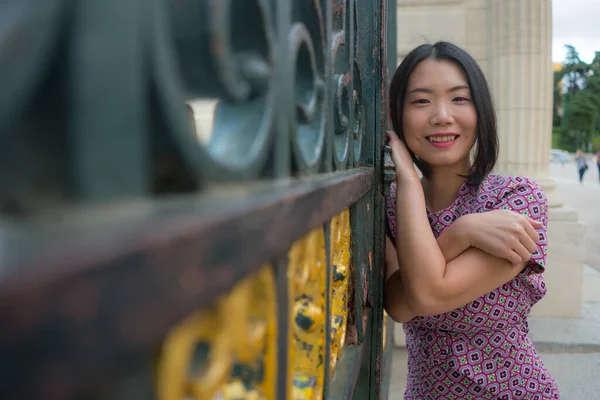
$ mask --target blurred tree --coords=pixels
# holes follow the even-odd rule
[[[553,121],[552,125],[557,127],[561,126],[563,113],[562,94],[562,86],[560,83],[562,82],[564,75],[562,69],[554,72],[553,93]]]
[[[561,126],[559,143],[561,148],[572,151],[578,148],[588,149],[600,127],[600,52],[596,52],[594,60],[589,64],[582,62],[574,46],[566,45],[567,54],[561,70],[554,72],[554,101],[553,124]],[[559,110],[562,102],[562,116]],[[562,81],[562,88],[558,85]]]

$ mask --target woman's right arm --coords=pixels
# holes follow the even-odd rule
[[[386,277],[384,287],[384,307],[388,315],[397,323],[404,323],[414,318],[416,315],[409,310],[404,288],[399,270],[397,254],[392,240],[386,235],[385,253],[386,271]]]

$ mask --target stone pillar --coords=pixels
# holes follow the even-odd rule
[[[552,105],[551,22],[551,0],[492,0],[490,14],[489,50],[493,61],[488,66],[488,76],[495,98],[501,142],[499,170],[507,174],[522,174],[532,177],[548,176]]]
[[[524,175],[534,180],[544,189],[549,201],[549,242],[548,267],[545,276],[549,291],[545,298],[534,308],[534,314],[557,317],[578,317],[581,312],[583,272],[583,225],[579,222],[577,213],[563,206],[562,200],[555,189],[555,182],[549,175],[549,161],[551,144],[552,98],[553,75],[551,57],[552,27],[552,0],[492,0],[488,10],[490,22],[488,36],[489,62],[487,71],[497,110],[500,141],[500,156],[497,168],[498,172],[507,175]]]

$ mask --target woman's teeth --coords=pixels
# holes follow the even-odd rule
[[[457,137],[457,135],[454,135],[450,136],[441,136],[429,137],[426,139],[432,142],[447,142],[455,140]]]

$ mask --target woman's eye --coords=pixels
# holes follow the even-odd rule
[[[454,101],[459,102],[464,102],[469,101],[469,99],[465,97],[458,97],[454,98]]]
[[[426,104],[430,102],[426,99],[418,99],[413,102],[415,104]]]

